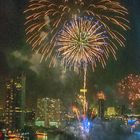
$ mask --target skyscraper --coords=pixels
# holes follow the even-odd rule
[[[19,129],[23,127],[24,126],[25,112],[24,114],[25,106],[25,79],[26,81],[25,75],[22,74],[22,75],[14,77],[8,79],[6,83],[6,94],[5,111],[5,124],[7,129],[12,130]]]

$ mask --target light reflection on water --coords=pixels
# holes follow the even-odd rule
[[[136,135],[131,135],[125,138],[121,138],[120,140],[140,140],[140,136],[135,134]],[[62,139],[58,137],[55,137],[47,139],[47,136],[46,138],[44,137],[40,138],[42,137],[35,139],[37,140],[68,140],[66,139]],[[24,140],[22,139],[12,138],[10,139],[4,139],[7,140]],[[76,140],[74,139],[67,139],[70,140]],[[28,138],[25,140],[30,140],[32,139],[28,139]],[[103,140],[101,139],[97,139],[99,140]],[[108,140],[106,139],[104,139],[104,140]],[[113,140],[115,139],[110,139]],[[97,140],[96,138],[95,139]]]
[[[39,138],[36,140],[49,140],[46,138]]]
[[[37,140],[48,140],[46,136],[46,138],[44,137],[40,138],[35,139]],[[4,139],[7,140],[21,140],[23,139],[15,138],[12,138],[8,139]],[[28,138],[26,138],[26,140],[31,140]]]

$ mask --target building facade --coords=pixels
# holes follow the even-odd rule
[[[13,78],[13,77],[8,79],[6,83],[6,95],[5,108],[4,115],[5,119],[5,123],[6,129],[11,130],[13,130],[23,128],[24,124],[25,116],[25,86],[25,82],[26,80],[25,75],[21,74],[23,75],[18,76]]]
[[[60,99],[56,99],[44,98],[40,98],[42,99],[38,99],[37,102],[37,108],[36,121],[40,122],[40,124],[44,125],[46,127],[54,126],[59,127],[61,124],[64,118],[64,113],[63,115],[64,110],[63,112],[64,108],[63,105]]]
[[[30,126],[34,126],[35,124],[35,110],[31,109],[33,110],[29,109],[31,110],[27,109],[25,111],[25,125]]]

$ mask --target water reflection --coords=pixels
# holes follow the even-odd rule
[[[42,133],[39,132],[36,134],[37,140],[48,140],[48,136],[47,133],[44,132]]]

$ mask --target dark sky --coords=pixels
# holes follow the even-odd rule
[[[74,94],[79,91],[79,89],[81,86],[81,75],[78,75],[72,72],[68,72],[65,74],[61,68],[53,68],[49,69],[46,63],[41,63],[43,64],[38,63],[39,55],[38,58],[33,57],[29,46],[25,41],[24,22],[25,18],[23,14],[23,10],[27,5],[28,0],[0,0],[0,85],[0,98],[3,98],[5,94],[2,87],[4,87],[4,80],[6,76],[14,73],[19,73],[23,71],[26,72],[27,78],[27,88],[26,93],[28,98],[26,103],[30,106],[34,105],[37,97],[43,97],[48,96],[56,98],[58,97],[65,98],[66,102],[71,102],[74,98]],[[107,92],[113,92],[113,87],[118,81],[129,73],[133,73],[140,74],[140,13],[140,0],[123,0],[122,3],[128,8],[129,12],[129,16],[131,24],[131,30],[127,32],[127,37],[126,48],[120,49],[117,54],[118,60],[116,61],[112,59],[109,60],[105,69],[97,68],[95,72],[89,71],[88,74],[88,82],[89,94],[93,93],[96,89],[102,89]]]

